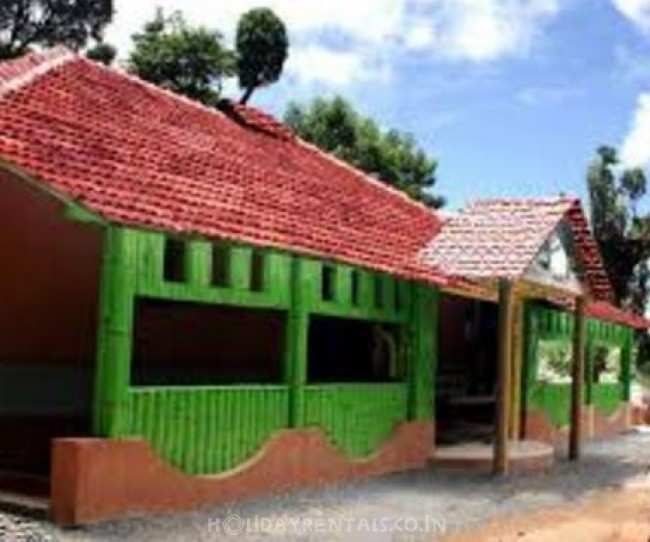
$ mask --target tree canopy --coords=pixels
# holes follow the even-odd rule
[[[49,46],[63,44],[77,51],[93,40],[101,43],[103,29],[111,20],[113,13],[113,0],[0,0],[0,59],[12,58],[25,54],[33,45]]]
[[[349,102],[341,97],[336,97],[331,100],[316,98],[307,107],[291,102],[285,113],[284,120],[300,137],[333,154],[385,183],[405,192],[412,198],[435,208],[443,206],[445,199],[432,193],[436,180],[437,161],[426,153],[416,142],[412,135],[395,130],[382,130],[375,120],[360,115]]]
[[[214,107],[219,101],[224,80],[236,76],[243,91],[242,103],[246,103],[256,89],[272,84],[280,78],[284,63],[288,55],[288,38],[284,23],[268,8],[260,8],[244,13],[239,21],[236,38],[236,51],[225,45],[223,34],[217,30],[189,25],[178,11],[167,17],[159,8],[154,19],[146,23],[142,31],[133,36],[134,48],[128,59],[128,70],[144,79]]]
[[[145,24],[143,31],[133,36],[134,48],[128,59],[128,69],[141,78],[173,91],[210,105],[217,104],[223,79],[234,74],[234,55],[223,43],[223,37],[220,32],[202,27],[192,27],[187,24],[180,12],[174,12],[171,16],[167,16],[159,9],[154,19]]]
[[[649,275],[647,260],[650,256],[650,217],[639,215],[638,204],[646,192],[646,176],[640,168],[619,172],[617,150],[603,145],[598,150],[588,169],[587,181],[590,199],[592,228],[601,250],[605,266],[614,290],[617,304],[630,308],[640,314],[644,313],[647,300],[647,282]]]
[[[236,36],[237,70],[240,87],[245,91],[241,101],[246,104],[256,89],[278,81],[282,73],[283,67],[288,55],[289,42],[286,28],[282,20],[269,8],[255,8],[243,14],[239,21]]]

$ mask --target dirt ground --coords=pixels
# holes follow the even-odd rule
[[[561,508],[556,508],[532,514],[519,514],[506,518],[498,518],[483,528],[445,537],[443,542],[612,542],[650,542],[650,481],[646,475],[628,482],[623,488],[600,491],[583,503]]]

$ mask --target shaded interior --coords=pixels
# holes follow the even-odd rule
[[[399,381],[404,378],[403,354],[400,341],[400,331],[398,326],[360,320],[319,316],[310,317],[308,336],[308,381],[314,383],[349,382],[384,382]]]
[[[141,298],[136,301],[135,314],[135,326],[133,342],[132,379],[133,385],[146,386],[171,386],[212,385],[246,383],[282,383],[283,377],[286,313],[278,310],[254,309],[194,303],[156,300]]]
[[[440,301],[439,352],[436,386],[436,416],[437,441],[443,445],[467,441],[491,442],[494,432],[497,374],[498,306],[494,304],[443,294]]]
[[[50,442],[53,437],[84,436],[91,433],[91,405],[95,354],[102,242],[100,229],[64,220],[62,206],[52,198],[36,191],[25,183],[7,175],[0,174],[0,252],[2,259],[0,270],[0,435],[0,471],[41,475],[48,475],[50,462]]]

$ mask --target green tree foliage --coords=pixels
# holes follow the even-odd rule
[[[241,102],[246,103],[256,89],[272,84],[280,78],[284,63],[288,55],[288,38],[284,23],[268,8],[252,9],[241,16],[237,30],[235,52],[224,44],[223,36],[219,31],[188,25],[179,11],[167,16],[159,9],[154,19],[146,23],[142,31],[133,36],[134,48],[128,60],[129,71],[148,81],[214,107],[219,101],[224,79],[237,76],[244,93]]]
[[[141,78],[168,89],[209,105],[215,105],[219,98],[223,79],[234,74],[235,64],[234,54],[223,44],[223,37],[220,32],[200,27],[192,27],[187,24],[180,12],[175,12],[167,18],[159,8],[154,19],[145,24],[143,31],[133,36],[134,48],[128,59],[128,69]]]
[[[257,8],[249,11],[241,17],[238,24],[236,36],[237,70],[240,87],[245,90],[241,102],[246,104],[256,89],[277,82],[281,76],[284,64],[288,56],[289,41],[286,28],[282,20],[271,10],[267,8]]]
[[[572,346],[571,342],[554,339],[549,340],[540,340],[538,344],[539,374],[539,380],[545,381],[551,383],[556,383],[565,382],[571,378],[572,356]]]
[[[113,13],[113,0],[0,0],[0,60],[20,56],[29,51],[32,46],[48,46],[63,44],[75,50],[83,48],[92,40],[101,42],[103,28],[111,21]]]
[[[339,96],[331,100],[317,98],[307,107],[292,103],[288,106],[284,120],[300,137],[333,154],[385,183],[405,192],[414,199],[422,202],[431,207],[437,208],[444,205],[444,198],[431,193],[436,181],[437,161],[427,155],[423,149],[419,147],[412,136],[395,130],[383,131],[374,120],[360,116],[348,102]]]
[[[618,158],[616,150],[610,147],[603,146],[598,149],[597,154],[589,167],[587,177],[591,208],[591,218],[593,231],[600,247],[606,269],[613,287],[617,304],[630,308],[640,314],[644,313],[647,300],[647,284],[649,273],[647,260],[650,256],[650,234],[648,217],[639,215],[638,204],[646,192],[646,177],[642,170],[634,169],[618,173]]]
[[[99,43],[86,51],[86,56],[92,60],[102,63],[106,65],[110,65],[113,61],[117,55],[117,51],[115,47],[109,44],[103,43]]]

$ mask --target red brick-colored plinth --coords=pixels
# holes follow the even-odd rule
[[[646,404],[640,405],[636,404],[630,406],[631,411],[630,416],[630,422],[632,426],[646,425],[650,424],[650,410]]]
[[[622,433],[630,428],[631,418],[630,405],[626,403],[621,403],[617,410],[610,416],[605,415],[592,405],[583,407],[583,418],[582,423],[584,439],[603,438]],[[527,439],[535,440],[549,443],[559,448],[567,446],[568,440],[568,427],[557,427],[552,424],[546,413],[539,411],[534,411],[527,414],[525,420],[525,435]]]
[[[531,440],[543,442],[550,444],[557,448],[564,448],[568,446],[569,430],[569,426],[558,427],[553,424],[546,413],[542,411],[532,411],[527,414],[525,418],[525,438]],[[583,440],[592,437],[592,430],[593,410],[591,406],[585,406],[582,410],[582,436]]]
[[[617,410],[613,414],[609,416],[602,414],[596,409],[594,410],[593,429],[593,436],[596,438],[601,438],[613,436],[624,432],[631,428],[631,409],[629,403],[621,403]]]
[[[205,505],[244,500],[259,496],[289,491],[300,487],[311,487],[424,467],[433,442],[434,428],[430,422],[410,422],[399,425],[392,436],[375,454],[364,460],[350,460],[332,446],[321,429],[283,430],[274,435],[253,458],[236,469],[214,476],[192,476],[181,473],[160,459],[142,439],[117,440],[101,439],[60,439],[53,442],[53,454],[51,507],[53,520],[58,524],[75,525],[91,523],[133,513],[168,512],[194,509]]]

